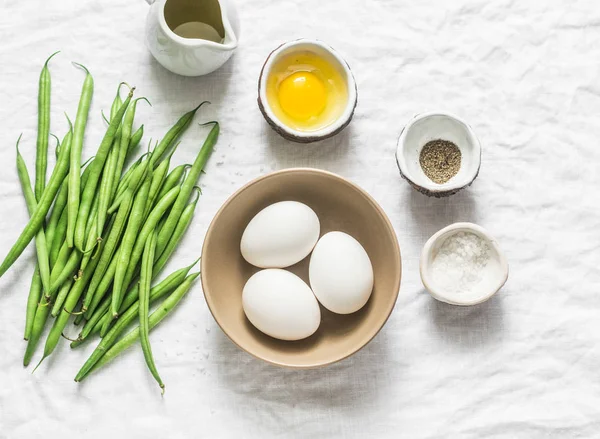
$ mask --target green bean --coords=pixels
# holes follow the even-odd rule
[[[191,223],[198,198],[184,208],[184,210],[173,233],[173,239],[168,239],[162,244],[158,243],[165,249],[163,253],[157,260],[154,271],[157,273],[164,267],[177,246],[181,241],[184,234]],[[110,297],[104,299],[102,305],[95,311],[94,316],[89,316],[88,323],[84,329],[88,334],[97,331],[99,327],[103,327],[104,331],[101,335],[105,335],[113,320],[111,313],[107,312],[109,305]],[[161,199],[166,194],[165,189],[172,189],[179,181],[187,169],[191,165],[181,165],[174,169],[167,178],[158,198]],[[98,292],[101,292],[97,300],[101,300],[103,296],[110,286],[112,279],[109,272],[116,270],[116,263],[114,259],[105,276],[98,287]],[[135,169],[135,164],[124,176],[120,184],[130,176]]]
[[[158,195],[164,183],[167,171],[169,166],[169,162],[165,161],[156,169],[152,175],[151,185],[148,198],[146,202],[144,213],[145,217],[149,213],[151,209],[155,204]]]
[[[68,184],[69,176],[67,175],[63,180],[56,196],[50,217],[47,223],[46,234],[47,241],[50,251],[53,248],[56,234],[57,231],[61,231],[61,229],[57,229],[59,225],[68,200]],[[68,142],[72,135],[72,124],[68,116],[66,116],[69,123],[69,130],[63,140],[63,143]],[[86,178],[86,173],[84,170],[81,180],[83,185]],[[50,266],[52,267],[54,263],[52,259],[52,251],[50,252]],[[62,241],[66,235],[66,224],[65,222],[64,234],[60,240]]]
[[[100,330],[101,325],[96,325],[106,316],[112,322],[112,315],[108,312],[110,307],[111,300],[107,296],[102,302],[96,311],[91,316],[87,316],[88,320],[77,339],[85,339],[90,335]],[[166,287],[171,285],[180,284],[184,279],[192,268],[197,264],[200,259],[199,258],[191,264],[172,273],[154,288],[159,288]],[[134,303],[138,300],[139,292],[139,286],[138,282],[134,282],[125,296],[122,304],[119,310],[119,315],[124,312]],[[154,280],[158,275],[160,270],[153,269],[152,275]]]
[[[74,317],[73,320],[73,324],[75,324],[75,322],[78,316],[82,314],[81,311],[81,300],[78,300],[73,309],[69,314]],[[63,331],[63,333],[61,334],[64,339],[69,340],[71,340],[69,338],[65,336]]]
[[[109,306],[107,307],[105,312],[101,318],[98,324],[99,328],[100,337],[104,337],[107,333],[111,327],[113,323],[117,321],[114,317],[111,309],[113,298],[112,300],[112,296],[108,297],[109,301]],[[100,308],[104,311],[104,306]],[[122,304],[119,309],[121,311]],[[114,278],[114,273],[113,276]],[[123,302],[124,304],[124,299]]]
[[[137,206],[140,210],[136,212],[139,216],[137,219],[141,222],[146,218],[145,209],[146,204],[147,204],[151,188],[152,188],[152,175],[148,172],[145,176],[142,184],[136,196]],[[141,198],[143,195],[144,199]]]
[[[106,163],[102,176],[100,187],[100,203],[97,218],[97,236],[101,237],[106,219],[109,206],[112,202],[117,186],[117,180],[121,174],[127,151],[133,118],[131,114],[135,112],[135,107],[139,99],[146,99],[144,98],[138,98],[133,101],[125,113],[124,119],[117,132]],[[111,110],[111,120],[116,113],[115,104]],[[123,143],[125,137],[128,139]]]
[[[119,109],[123,103],[122,99],[120,95],[120,90],[123,85],[127,85],[129,87],[126,83],[122,82],[118,85],[117,91],[115,97],[111,106],[110,116],[111,120],[114,118],[117,113]]]
[[[142,97],[134,100],[133,101],[125,114],[120,135],[116,140],[115,148],[116,152],[116,162],[115,167],[116,171],[116,175],[120,176],[128,153],[131,141],[133,121],[134,121],[137,104],[138,100],[143,100],[152,106],[148,99]],[[115,183],[110,189],[111,199],[113,198],[116,192],[117,185]]]
[[[143,163],[143,165],[140,163],[132,173],[127,184],[126,188],[130,189],[135,193],[139,188],[145,177],[148,172],[150,160],[146,159]],[[120,195],[118,190],[114,201],[110,208],[109,207],[108,213],[111,214],[118,208],[121,201],[124,193],[126,189],[123,189]]]
[[[23,363],[24,366],[28,366],[36,349],[44,329],[44,328],[52,307],[48,305],[53,301],[57,300],[56,295],[52,295],[49,301],[45,301],[39,303],[35,314],[35,318],[32,330],[24,356]],[[72,282],[70,279],[62,288],[69,292]]]
[[[189,226],[193,217],[195,203],[188,205],[184,212],[173,235],[172,243],[170,243],[161,256],[155,263],[153,267],[153,273],[155,276],[160,273],[168,261],[177,246],[181,241],[185,232]],[[101,337],[104,337],[112,325],[115,321],[111,312],[109,312],[108,307],[98,324],[99,328],[94,327],[94,333],[98,328]],[[119,310],[119,314],[124,310],[123,304]],[[126,297],[122,303],[126,303],[129,297]],[[137,297],[133,298],[129,298],[128,300],[137,299]]]
[[[81,262],[78,273],[79,277],[87,267],[91,259],[96,258],[98,254],[100,254],[103,248],[101,237],[97,237],[95,225],[96,225],[98,203],[94,202],[90,216],[88,220],[89,226],[86,230],[85,250],[82,254]],[[109,224],[106,228],[106,235],[110,234],[110,229],[114,221],[114,217],[111,217]]]
[[[51,312],[52,317],[56,317],[58,315],[62,308],[74,281],[73,279],[69,279],[64,283],[62,285],[58,291]]]
[[[81,261],[80,272],[84,272],[91,259],[96,258],[98,254],[100,254],[103,249],[103,243],[102,238],[98,238],[96,232],[94,225],[96,221],[96,211],[90,219],[91,224],[90,228],[87,232],[86,247],[87,251],[83,253],[83,256]],[[111,218],[109,225],[106,230],[106,235],[108,235],[114,222],[114,218]]]
[[[101,109],[101,114],[104,121],[108,126],[110,123],[110,121],[106,116],[103,109],[102,111]]]
[[[87,237],[85,245],[86,251],[84,253],[81,261],[80,272],[85,271],[89,261],[97,256],[103,250],[102,237],[97,237],[96,229],[98,209],[98,197],[95,197],[86,228],[86,235]],[[114,222],[114,218],[111,219],[105,233],[108,235]]]
[[[91,332],[91,334],[96,334],[100,332],[102,324],[102,320],[99,320],[93,328]],[[110,314],[106,314],[110,317],[111,317]],[[110,304],[109,304],[107,310],[110,306]]]
[[[95,156],[91,156],[82,166],[83,173],[82,171],[82,173],[80,182],[82,187],[81,192],[82,193],[83,193],[83,189],[87,183],[88,178],[89,180],[90,169],[90,165],[93,161],[95,158]]]
[[[60,272],[55,275],[53,270],[54,279],[51,276],[51,285],[50,292],[51,294],[59,290],[66,280],[72,277],[81,261],[82,256],[80,252],[75,249],[71,251],[68,259],[63,268]]]
[[[113,257],[108,268],[107,268],[105,273],[102,275],[100,280],[96,279],[91,281],[89,291],[93,296],[91,303],[86,311],[86,317],[89,321],[91,318],[91,314],[96,308],[110,287],[113,281],[117,265],[118,257]]]
[[[77,326],[78,325],[82,322],[85,318],[83,313],[79,313],[75,318],[73,324]]]
[[[45,233],[42,226],[36,234],[35,242],[37,253],[38,266],[45,296],[49,296],[50,284],[50,278],[49,257]],[[32,217],[37,207],[35,195],[31,185],[30,178],[24,161],[19,151],[19,146],[20,136],[16,146],[17,158],[17,169],[18,175],[29,212]]]
[[[111,193],[115,178],[116,178],[116,171],[118,151],[116,149],[114,144],[108,157],[101,179],[99,193],[99,204],[98,213],[96,219],[96,228],[95,228],[97,237],[101,237],[107,217],[107,212],[109,205],[111,202]]]
[[[95,228],[88,231],[87,236],[85,248],[88,249],[82,253],[81,262],[79,272],[81,273],[85,271],[91,259],[95,258],[102,249],[101,241],[96,237]]]
[[[207,138],[204,143],[181,188],[181,192],[176,200],[165,224],[159,233],[159,243],[156,252],[159,256],[164,250],[164,246],[161,248],[161,242],[166,244],[171,236],[179,218],[188,202],[189,198],[198,179],[209,157],[218,138],[219,132],[219,124],[214,121],[214,125],[209,133]]]
[[[198,198],[185,209],[179,224],[173,234],[173,238],[166,249],[163,255],[159,258],[155,264],[153,272],[157,275],[161,272],[176,247],[181,241],[184,233],[190,225],[194,209]],[[151,213],[147,222],[148,226],[143,226],[149,229],[156,224],[160,224],[156,219],[157,214],[164,209],[176,196],[176,190],[171,193],[169,197],[163,197],[160,203],[165,202],[161,206],[157,205],[157,209],[155,214]],[[100,328],[100,334],[103,338],[115,320],[112,312],[106,312],[101,321]],[[131,281],[135,274],[135,270],[130,271],[128,270],[125,276],[124,285],[128,285]],[[102,287],[102,283],[98,289],[103,291],[102,294],[107,290],[112,279],[105,276],[102,282],[109,282]],[[137,261],[139,261],[139,250],[134,249],[134,254],[138,255],[135,259],[134,267],[137,268]],[[144,245],[145,241],[143,239],[139,245]],[[119,314],[123,309],[123,305],[119,309]],[[161,227],[155,226],[156,230]],[[115,270],[117,265],[115,262]]]
[[[144,211],[147,200],[151,182],[150,175],[147,175],[144,183],[136,196],[129,218],[126,231],[125,232],[116,258],[117,262],[116,271],[114,276],[113,295],[113,307],[116,311],[120,303],[124,277],[128,266],[133,248],[144,221]]]
[[[127,286],[134,276],[136,267],[140,259],[147,239],[155,228],[162,217],[175,201],[181,189],[177,186],[161,199],[150,213],[141,230],[130,238],[132,243],[132,252],[127,254],[127,259],[120,257],[118,262],[113,286],[112,305],[111,309],[114,317],[118,316],[118,312],[122,298],[122,289]]]
[[[50,281],[51,285],[52,285],[64,268],[72,252],[72,249],[70,249],[64,240],[61,246],[50,276]]]
[[[128,185],[123,186],[123,180],[128,177],[130,181],[135,174],[137,169],[149,156],[152,153],[148,150],[139,157],[129,168],[123,175],[120,182],[118,186],[117,193],[122,192]],[[151,140],[148,144],[148,149],[150,148],[150,144]]]
[[[32,278],[27,302],[26,313],[26,318],[24,336],[25,341],[30,339],[35,317],[36,310],[41,298],[42,284],[38,265],[36,264]]]
[[[166,134],[156,148],[152,160],[152,169],[154,165],[159,162],[162,157],[174,143],[177,139],[187,128],[191,122],[195,114],[201,106],[208,102],[206,101],[201,103],[194,109],[183,115],[176,123]]]
[[[59,158],[58,157],[60,153],[60,142],[56,136],[51,133],[49,134],[57,139],[57,145],[55,149],[55,158]]]
[[[66,207],[68,192],[68,175],[63,181],[60,191],[54,204],[46,232],[47,241],[50,247],[50,266],[54,269],[61,247],[65,240],[67,225],[67,211]],[[87,166],[83,171],[81,179],[81,185],[85,186],[89,174]],[[93,157],[83,163],[82,168],[92,161]]]
[[[123,175],[118,183],[115,195],[114,197],[115,201],[109,208],[109,213],[111,213],[111,208],[113,208],[116,202],[122,195],[126,188],[128,187],[129,183],[133,177],[136,170],[141,163],[144,156],[142,157],[132,164],[128,170]]]
[[[24,356],[23,363],[24,367],[28,366],[31,360],[43,332],[48,316],[50,313],[50,307],[47,302],[43,303],[38,303],[38,304],[33,325]]]
[[[80,177],[81,157],[85,130],[94,89],[94,83],[93,78],[85,66],[76,63],[75,65],[85,69],[86,75],[83,85],[74,127],[70,158],[69,186],[68,207],[68,222],[66,239],[69,247],[73,248],[75,229],[80,206]]]
[[[51,88],[51,78],[48,66],[49,61],[59,52],[55,52],[47,59],[41,71],[39,81],[38,104],[38,130],[36,150],[36,165],[35,192],[36,201],[39,200],[45,187],[47,167],[48,142],[50,127],[50,110]]]
[[[85,236],[89,237],[90,232],[92,235],[93,242],[97,236],[96,232],[97,218],[99,208],[100,198],[99,193],[96,193],[93,200],[87,222],[85,228]],[[84,249],[88,250],[91,248],[90,245],[86,245]],[[88,241],[86,244],[90,244]]]
[[[119,177],[121,172],[117,170],[118,154],[119,156],[118,147],[123,125],[120,125],[117,131],[106,162],[102,175],[99,193],[100,193],[99,208],[96,223],[97,236],[100,237],[102,234],[107,215],[107,211],[113,195],[112,190],[115,180]],[[125,83],[121,83],[118,88],[116,96],[111,107],[111,111],[110,115],[111,121],[115,117],[123,102],[120,96],[120,87]]]
[[[83,273],[82,277],[78,281],[73,283],[73,285],[68,294],[63,308],[56,318],[54,323],[48,335],[44,349],[43,356],[36,368],[54,351],[62,335],[62,333],[68,322],[69,317],[72,313],[89,281],[97,263],[98,263],[98,259],[93,259],[90,263],[90,270]]]
[[[117,258],[113,257],[109,265],[100,281],[96,281],[97,286],[90,282],[89,293],[93,296],[90,304],[85,312],[87,320],[90,320],[92,313],[95,313],[97,307],[112,284],[117,264]]]
[[[92,310],[94,311],[86,317],[87,321],[80,333],[76,342],[71,344],[72,349],[77,346],[87,339],[91,335],[99,333],[102,328],[105,316],[111,316],[106,312],[110,309],[111,297],[107,296],[108,297],[102,297],[101,300],[94,309],[92,308],[93,302],[88,311]]]
[[[82,368],[75,379],[75,381],[81,381],[86,378],[88,374],[102,367],[109,362],[134,343],[139,337],[139,328],[135,328],[111,347],[104,353],[106,348],[102,349],[98,354],[99,359],[95,361],[93,365],[85,370]],[[167,297],[159,307],[149,316],[149,331],[157,325],[174,309],[189,290],[195,280],[199,275],[199,273],[194,273],[186,278],[186,279],[174,292]],[[101,343],[106,339],[106,336]],[[115,325],[114,330],[117,326]]]
[[[141,275],[139,285],[139,307],[138,313],[139,317],[140,339],[143,353],[148,368],[164,393],[165,386],[157,370],[153,356],[149,336],[149,313],[150,291],[152,275],[152,267],[154,259],[154,255],[156,244],[156,233],[153,229],[145,244],[141,267]]]
[[[131,190],[128,190],[123,201],[120,206],[115,218],[113,225],[102,250],[99,258],[95,258],[98,262],[92,273],[91,278],[95,282],[99,282],[114,255],[115,250],[121,238],[125,225],[127,219],[129,215],[132,203],[133,195]],[[90,288],[87,291],[84,300],[84,307],[83,311],[85,312],[94,295],[94,286],[90,284]]]
[[[136,193],[145,180],[147,175],[151,175],[150,164],[150,159],[152,154],[149,150],[145,155],[144,159],[133,173],[131,178],[128,183],[128,187],[130,187]],[[149,142],[149,148],[152,141],[151,138]]]
[[[199,190],[198,195],[192,202],[187,205],[182,214],[171,237],[166,244],[163,244],[164,250],[155,262],[154,270],[158,272],[162,270],[177,247],[182,240],[185,233],[189,227],[193,218],[194,213],[199,197]],[[160,233],[157,242],[157,249],[160,244]]]
[[[153,274],[157,275],[161,272],[181,241],[193,218],[194,211],[198,201],[198,197],[196,197],[185,209],[170,240],[163,253],[155,262],[153,269]],[[114,321],[112,314],[108,312],[102,317],[101,323],[100,334],[102,337],[106,334],[111,325]],[[123,308],[122,306],[118,313],[122,313]],[[124,301],[124,304],[127,300],[127,296]],[[157,230],[161,227],[157,226]],[[167,219],[164,217],[163,221]]]
[[[168,192],[174,187],[181,184],[181,180],[187,169],[192,166],[188,164],[184,164],[176,167],[168,174],[161,189],[156,198],[158,201]]]
[[[131,155],[140,143],[144,133],[144,125],[142,124],[131,136],[127,152],[127,156]]]
[[[65,208],[62,213],[56,228],[55,234],[49,256],[50,258],[50,265],[52,268],[54,270],[60,256],[60,250],[62,250],[63,243],[68,249],[65,239],[66,239],[67,219],[67,209]]]
[[[118,183],[117,188],[117,192],[116,190],[115,196],[120,196],[128,186],[129,182],[133,176],[134,172],[139,164],[140,163],[136,162],[129,168]]]
[[[79,381],[85,377],[94,365],[113,344],[130,323],[134,321],[138,316],[139,300],[130,306],[117,321],[115,325],[105,337],[100,342],[94,351],[78,373],[74,381]],[[158,286],[153,288],[150,293],[150,302],[156,301],[173,291],[169,288],[158,288]],[[172,295],[181,290],[182,286],[192,284],[188,280],[193,274],[178,285]]]
[[[63,211],[66,205],[68,194],[68,178],[65,178],[60,188],[55,201],[52,210],[51,214],[47,222],[46,231],[46,235],[47,243],[51,250],[53,244],[54,238],[59,221]],[[52,263],[50,260],[50,264],[52,267]]]
[[[78,337],[75,341],[70,344],[71,348],[74,348],[80,345],[92,335],[100,331],[104,317],[107,316],[111,317],[109,311],[111,303],[111,297],[104,297],[92,313],[86,316],[87,320]],[[127,293],[123,302],[122,307],[125,311],[129,306],[125,306],[130,295],[135,295],[133,302],[136,302],[139,292],[139,286],[136,282]],[[91,307],[87,310],[90,311]]]
[[[160,190],[164,183],[168,170],[170,166],[170,161],[173,153],[175,150],[174,148],[164,161],[162,161],[152,173],[152,179],[147,201],[145,206],[144,215],[145,217],[149,213],[158,198],[157,197]]]
[[[90,174],[81,199],[81,203],[77,217],[77,224],[74,233],[74,241],[76,246],[81,250],[83,249],[86,225],[93,200],[101,173],[104,167],[109,152],[114,140],[117,131],[124,114],[132,98],[134,89],[132,89],[121,107],[111,122],[99,147],[94,160],[90,165],[91,169]]]
[[[50,179],[47,185],[35,211],[31,216],[28,223],[0,266],[0,277],[8,270],[21,254],[37,233],[43,226],[47,214],[64,178],[67,174],[69,167],[70,141],[62,144],[61,155],[53,171]]]
[[[120,299],[115,299],[116,295],[120,293],[120,288],[122,284],[117,284],[122,281],[123,275],[129,262],[129,258],[136,238],[143,223],[143,213],[150,186],[150,179],[148,176],[136,195],[122,240],[118,251],[116,255],[117,262],[116,271],[114,278],[113,295],[113,302]],[[84,304],[84,308],[87,309],[92,299],[92,295],[89,293]]]
[[[87,265],[92,257],[94,257],[101,248],[101,243],[102,239],[96,232],[97,219],[99,208],[99,200],[100,196],[97,192],[94,197],[86,225],[85,231],[85,235],[87,238],[85,241],[82,261],[81,270],[85,270]],[[92,252],[95,248],[97,252]]]

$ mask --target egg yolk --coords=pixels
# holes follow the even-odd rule
[[[319,77],[310,72],[301,71],[292,74],[284,79],[280,84],[278,96],[281,107],[289,116],[298,120],[307,120],[320,114],[325,109],[327,102],[327,92],[325,86]]]

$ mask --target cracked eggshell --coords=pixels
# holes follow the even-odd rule
[[[333,48],[318,40],[300,39],[283,44],[270,53],[264,64],[259,77],[258,88],[258,106],[265,119],[276,132],[288,140],[300,143],[310,143],[326,139],[336,135],[349,125],[354,114],[358,99],[357,85],[351,69],[347,63]],[[347,85],[348,100],[344,111],[336,121],[328,126],[314,131],[302,131],[291,128],[284,124],[271,110],[268,103],[266,86],[268,76],[279,57],[292,53],[307,50],[313,51],[330,61],[342,73]]]

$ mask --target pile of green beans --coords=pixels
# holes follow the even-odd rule
[[[25,161],[19,150],[20,136],[17,142],[17,171],[30,217],[21,234],[0,265],[0,277],[12,266],[34,238],[37,257],[27,299],[24,337],[27,342],[23,363],[27,367],[33,358],[48,322],[52,321],[38,366],[55,351],[72,316],[75,324],[83,323],[79,334],[70,347],[76,348],[98,335],[102,337],[97,347],[74,379],[80,381],[108,362],[138,339],[148,368],[164,393],[165,386],[158,372],[152,352],[149,332],[181,301],[200,273],[189,274],[198,261],[174,272],[156,285],[152,285],[182,240],[191,222],[200,194],[197,183],[218,139],[220,128],[218,122],[210,122],[211,128],[193,164],[181,164],[170,170],[173,156],[180,144],[179,140],[204,102],[182,116],[155,145],[135,161],[131,157],[144,135],[144,126],[134,129],[137,102],[146,98],[133,98],[135,89],[121,82],[112,104],[106,132],[95,154],[82,164],[85,134],[94,91],[94,80],[89,70],[81,64],[73,63],[85,71],[75,122],[68,121],[68,131],[56,149],[56,164],[47,180],[49,138],[51,134],[50,111],[51,86],[49,62],[58,52],[45,61],[40,75],[38,97],[38,128],[35,159],[35,181],[33,185]],[[126,335],[127,327],[136,320],[139,326]],[[150,305],[162,299],[155,313],[150,313]],[[128,96],[121,98],[122,85],[129,87]]]

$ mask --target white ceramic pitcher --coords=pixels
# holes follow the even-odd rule
[[[240,29],[238,14],[231,0],[146,0],[151,5],[146,24],[146,42],[150,51],[159,63],[169,70],[177,74],[187,76],[199,76],[208,74],[219,68],[230,58],[237,46]]]

